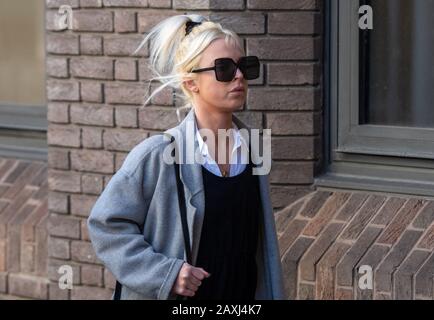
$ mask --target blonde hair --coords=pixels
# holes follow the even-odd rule
[[[180,97],[184,103],[182,107],[176,110],[179,119],[179,109],[183,109],[193,105],[191,103],[193,97],[190,91],[185,88],[183,81],[196,78],[196,74],[189,71],[197,67],[202,53],[214,40],[223,38],[227,43],[237,46],[244,55],[243,42],[236,33],[228,29],[222,27],[220,23],[212,22],[203,16],[195,14],[184,14],[170,17],[162,21],[152,28],[140,44],[133,54],[136,54],[143,46],[149,42],[149,68],[154,76],[150,80],[149,87],[154,80],[162,83],[147,99],[144,103],[145,105],[157,94],[167,87],[177,90],[181,89],[182,93]],[[202,23],[192,28],[190,33],[186,36],[186,23],[190,21]]]

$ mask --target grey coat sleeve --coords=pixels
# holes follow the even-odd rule
[[[121,284],[136,292],[152,299],[168,299],[171,290],[184,261],[180,259],[166,256],[153,250],[152,246],[145,240],[141,231],[149,205],[150,200],[147,196],[152,196],[153,190],[143,191],[142,175],[136,175],[121,168],[113,176],[91,210],[87,223],[91,241],[97,256],[112,273]]]

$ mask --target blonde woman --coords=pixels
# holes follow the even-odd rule
[[[192,259],[191,265],[187,262],[179,209],[175,165],[164,160],[170,141],[163,134],[149,137],[133,148],[94,205],[88,220],[89,234],[97,256],[113,274],[122,286],[120,299],[175,299],[181,297],[189,299],[284,299],[283,280],[274,221],[269,192],[268,174],[254,175],[253,154],[259,152],[243,132],[252,130],[233,114],[245,104],[248,87],[247,81],[259,77],[259,59],[253,56],[246,56],[240,38],[232,31],[199,15],[178,15],[164,20],[154,27],[139,46],[150,44],[150,67],[162,85],[148,99],[166,87],[180,91],[187,107],[191,108],[184,120],[177,126],[166,131],[174,137],[181,155],[188,156],[187,144],[193,143],[197,161],[190,163],[181,157],[180,176],[184,191]],[[222,130],[229,133],[220,138]]]

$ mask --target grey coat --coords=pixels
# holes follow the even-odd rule
[[[97,256],[119,281],[123,285],[121,299],[176,299],[171,290],[183,263],[186,260],[179,209],[174,166],[163,161],[163,151],[171,142],[160,134],[145,139],[131,150],[120,169],[114,174],[92,209],[87,222],[90,238]],[[270,199],[268,175],[258,175],[259,179],[262,204],[262,218],[258,243],[257,258],[258,274],[255,299],[285,299],[282,271],[273,213]],[[200,162],[180,165],[180,172],[186,198],[187,216],[192,252],[193,266],[196,261],[198,250],[205,205],[204,200],[204,189]],[[196,116],[192,108],[183,121],[177,126],[166,131],[176,137],[176,141],[183,138],[181,148],[186,145],[186,121],[193,121],[196,129]],[[233,120],[239,128],[251,129],[233,114]],[[195,148],[199,147],[195,141]]]

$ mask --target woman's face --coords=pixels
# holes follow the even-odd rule
[[[206,108],[210,110],[215,110],[231,112],[241,109],[246,100],[248,87],[247,82],[238,68],[235,77],[229,82],[222,82],[217,80],[213,70],[196,73],[198,79],[186,82],[187,88],[193,92],[194,100],[195,105]],[[214,61],[218,58],[232,58],[236,63],[243,55],[239,48],[226,43],[223,39],[217,39],[212,42],[203,52],[197,69],[202,68],[214,67]],[[231,91],[242,86],[243,91]]]

